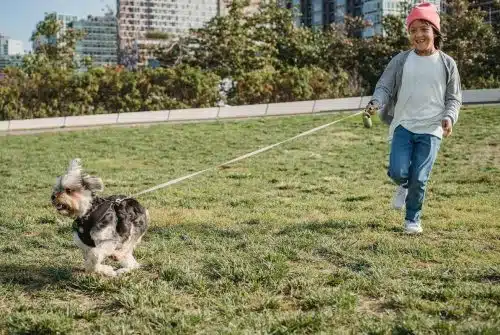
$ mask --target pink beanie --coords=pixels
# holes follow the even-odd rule
[[[406,20],[407,29],[409,29],[411,23],[417,20],[424,20],[429,22],[440,32],[440,19],[437,8],[435,5],[427,2],[423,2],[415,6],[410,12]]]

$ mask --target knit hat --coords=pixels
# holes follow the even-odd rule
[[[437,8],[433,3],[423,2],[413,7],[408,16],[406,20],[407,31],[411,24],[416,20],[424,20],[429,22],[440,32],[440,19]]]

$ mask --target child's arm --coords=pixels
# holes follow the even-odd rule
[[[462,97],[460,77],[457,67],[455,62],[453,60],[452,65],[450,71],[450,75],[449,80],[447,84],[445,96],[445,110],[443,119],[449,118],[453,126],[457,122],[461,105],[462,105]]]
[[[369,104],[377,107],[377,109],[387,104],[394,93],[395,87],[396,77],[396,73],[399,66],[399,61],[400,55],[396,55],[398,56],[393,57],[385,69],[382,75],[378,81],[376,85],[375,89]]]

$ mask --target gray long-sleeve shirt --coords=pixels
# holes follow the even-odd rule
[[[410,54],[414,52],[413,49],[402,52],[394,57],[389,63],[377,84],[371,100],[380,106],[379,115],[382,120],[387,124],[391,125],[395,117],[395,109],[401,89],[403,78],[404,66]],[[455,61],[449,56],[442,51],[438,51],[441,59],[444,65],[446,76],[446,88],[444,94],[444,108],[442,116],[450,118],[453,124],[457,122],[462,100],[460,78]]]

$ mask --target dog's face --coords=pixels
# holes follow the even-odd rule
[[[61,215],[76,217],[82,216],[87,212],[90,207],[92,202],[92,198],[95,193],[103,190],[103,184],[100,178],[88,175],[82,171],[82,167],[79,159],[73,159],[70,163],[65,175],[57,177],[52,193],[51,200],[53,205]]]

